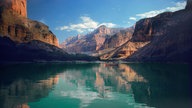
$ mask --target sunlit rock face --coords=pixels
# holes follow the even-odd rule
[[[71,37],[65,40],[60,46],[68,52],[74,53],[78,53],[95,52],[99,50],[104,49],[104,43],[106,47],[106,45],[111,37],[113,37],[113,35],[120,32],[121,30],[122,29],[114,28],[109,28],[103,25],[99,27],[92,32],[86,35],[80,36],[82,35],[74,36],[76,37]],[[123,37],[125,37],[125,35],[121,35],[119,39],[117,35],[114,39],[118,39],[119,41],[116,43],[111,44],[110,46],[114,46],[120,45],[124,42]]]
[[[191,17],[192,19],[191,3],[192,5],[191,0],[188,0],[186,8],[182,10],[174,12],[167,12],[163,13],[151,18],[142,19],[136,23],[135,30],[132,37],[129,42],[123,45],[117,50],[115,50],[104,56],[103,58],[110,59],[126,59],[132,61],[153,61],[168,62],[166,61],[173,62],[190,62],[192,61],[191,57],[192,51],[192,35],[191,37],[192,31],[192,24]]]
[[[146,41],[148,42],[134,42],[128,41],[121,46],[116,49],[118,50],[114,50],[101,56],[100,55],[100,59],[104,60],[115,59],[125,59],[132,55],[133,54],[141,48],[148,44],[150,42]]]
[[[96,50],[99,50],[104,43],[107,37],[106,35],[110,35],[115,33],[116,31],[112,29],[108,28],[105,26],[101,26],[95,31],[96,33],[94,36],[96,43]]]
[[[44,24],[37,21],[34,21],[27,18],[27,1],[25,0],[1,0],[0,3],[0,35],[8,37],[14,41],[19,43],[28,42],[34,40],[38,40],[43,42],[48,43],[52,45],[59,46],[59,45],[58,41],[56,37],[49,29],[49,27]]]
[[[134,27],[132,27],[122,30],[119,31],[119,32],[108,38],[107,38],[100,49],[103,50],[112,48],[116,48],[122,45],[127,42],[127,41],[131,39],[132,36],[134,31]]]
[[[5,5],[3,6],[11,10],[24,17],[27,17],[27,0],[1,0],[1,4],[0,5],[2,5],[0,6]]]
[[[113,58],[120,59],[125,59],[130,57],[131,56],[140,49],[141,49],[148,44],[153,40],[154,36],[161,36],[167,33],[167,27],[169,27],[169,25],[172,25],[176,23],[174,22],[169,21],[171,20],[172,13],[168,12],[165,13],[161,14],[155,17],[156,18],[151,18],[143,19],[137,22],[134,31],[133,36],[131,36],[131,40],[130,38],[126,43],[121,46],[120,46],[118,50],[115,50],[109,53],[102,56],[100,57],[103,59],[109,59]]]
[[[17,13],[24,17],[27,17],[27,0],[11,0],[11,9]],[[8,1],[9,1],[10,0],[8,0]]]

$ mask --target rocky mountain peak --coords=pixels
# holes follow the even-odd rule
[[[96,29],[96,33],[103,34],[110,34],[111,33],[111,29],[105,26],[106,25],[102,25]]]

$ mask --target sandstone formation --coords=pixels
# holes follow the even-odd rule
[[[37,40],[54,45],[58,47],[59,45],[58,41],[56,37],[49,29],[49,27],[42,23],[28,19],[27,16],[27,1],[25,0],[1,0],[0,3],[0,35],[4,37],[4,36],[8,37],[14,41],[18,43],[24,43],[29,42],[33,40]]]
[[[152,18],[143,19],[139,21],[136,23],[135,32],[134,32],[132,40],[136,42],[143,42],[152,40],[152,39],[154,35],[156,36],[160,36],[165,33],[166,33],[167,28],[166,30],[166,28],[170,25],[172,25],[176,22],[171,22],[169,17],[173,16],[171,12],[165,12],[165,13],[157,15],[156,17]]]
[[[191,57],[192,51],[192,45],[191,40],[192,42],[192,35],[191,37],[192,31],[192,20],[191,22],[192,15],[192,11],[187,11],[191,9],[191,0],[189,0],[186,9],[171,13],[164,13],[153,18],[150,18],[150,20],[154,26],[153,27],[152,34],[150,35],[152,38],[150,41],[150,43],[131,56],[129,59],[134,59],[141,61],[165,61],[190,62],[192,61]],[[143,25],[138,25],[137,26],[146,27],[149,25],[141,26]],[[133,37],[137,37],[138,35],[135,32],[136,36],[135,34]],[[143,36],[145,37],[148,35],[144,34]],[[156,29],[160,30],[159,33]],[[137,32],[139,31],[134,31]]]
[[[134,31],[134,27],[130,27],[130,28],[123,30],[122,30],[106,39],[101,48],[99,49],[103,49],[114,48],[118,47],[122,45],[126,42],[131,39],[132,36]]]
[[[22,16],[27,18],[27,0],[1,0],[0,5],[0,7],[6,7],[8,9],[12,10],[18,14]]]
[[[168,62],[166,61],[179,62],[192,62],[192,57],[191,59],[192,51],[192,35],[191,37],[192,31],[192,21],[191,0],[188,0],[187,4],[186,9],[175,12],[166,12],[158,15],[152,18],[148,18],[140,20],[136,24],[135,30],[131,39],[125,44],[116,50],[105,55],[101,56],[101,58],[106,59],[123,59],[127,58],[127,60],[134,61],[155,61],[155,62],[159,61]]]
[[[117,33],[122,29],[111,28],[107,28],[107,27],[103,25],[101,26],[92,32],[86,35],[82,36],[79,35],[75,37],[69,38],[63,42],[60,46],[68,52],[73,53],[85,53],[89,52],[90,53],[100,50],[105,42],[107,38],[109,38],[116,33]]]
[[[121,46],[118,47],[113,50],[101,55],[100,54],[100,59],[105,60],[114,60],[125,59],[132,55],[137,51],[149,43],[150,42],[133,42],[130,40],[129,39],[126,43]]]
[[[122,47],[123,46],[127,44],[127,42],[129,42],[132,37],[134,31],[134,27],[129,28],[124,30],[122,30],[114,35],[107,39],[106,40],[102,48],[100,49],[102,50],[99,50],[97,55],[93,55],[96,56],[100,56],[101,59],[104,60],[110,59],[114,57],[115,53],[115,52],[119,51]],[[129,49],[128,52],[126,51],[122,51],[123,55],[126,53],[127,56],[127,53],[128,53],[132,54],[134,50],[132,48],[129,52]],[[119,58],[123,58],[119,55],[122,55],[121,54],[117,55],[118,57]],[[135,47],[135,45],[132,44],[130,45]],[[137,45],[136,47],[139,45],[135,44]]]
[[[175,24],[172,22],[168,22],[170,19],[167,18],[173,14],[169,12],[165,12],[167,13],[161,14],[152,19],[151,18],[143,19],[137,22],[135,28],[133,35],[125,44],[121,46],[116,50],[113,51],[108,54],[101,56],[101,59],[109,59],[113,58],[120,59],[125,59],[129,57],[139,50],[140,49],[141,49],[146,45],[150,43],[150,42],[154,37],[155,36],[160,36],[168,31],[166,29],[168,25]]]

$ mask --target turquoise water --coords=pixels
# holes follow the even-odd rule
[[[0,65],[1,74],[0,79],[0,108],[192,108],[192,80],[190,79],[191,75],[191,66],[188,64],[146,64],[136,63],[118,64],[96,63],[54,63],[49,64],[18,64]]]

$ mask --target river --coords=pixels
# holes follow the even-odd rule
[[[0,78],[0,108],[192,108],[192,92],[191,66],[187,64],[150,63],[122,63],[118,64],[106,63],[41,63],[37,64],[29,63],[24,64],[6,64],[0,65],[0,69],[1,73]]]

